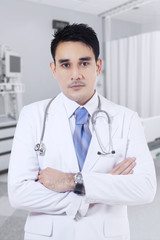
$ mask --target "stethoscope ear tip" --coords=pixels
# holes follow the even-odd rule
[[[115,150],[111,150],[113,151],[106,153],[108,152],[102,152],[98,151],[97,154],[98,155],[104,155],[115,154],[116,153]]]

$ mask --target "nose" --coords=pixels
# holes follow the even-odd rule
[[[81,74],[79,69],[77,68],[79,67],[73,67],[71,73],[71,80],[81,80],[82,78],[82,74]]]

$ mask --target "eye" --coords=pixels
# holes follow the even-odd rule
[[[70,64],[69,63],[65,63],[61,65],[63,68],[69,68]]]
[[[82,61],[81,66],[88,66],[90,64],[87,62],[83,62]]]

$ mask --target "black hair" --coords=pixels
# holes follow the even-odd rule
[[[59,43],[62,42],[72,41],[75,42],[81,42],[92,48],[93,52],[95,56],[95,60],[97,61],[99,56],[99,42],[97,36],[95,32],[92,28],[85,24],[77,24],[75,23],[71,25],[68,25],[61,30],[56,31],[54,35],[54,37],[51,43],[51,53],[54,61],[55,61],[55,57],[56,49]]]

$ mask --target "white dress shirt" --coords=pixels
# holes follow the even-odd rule
[[[92,134],[93,130],[93,127],[91,121],[91,117],[94,112],[98,107],[98,99],[97,92],[95,92],[92,98],[84,105],[80,105],[74,101],[70,99],[63,94],[64,103],[66,111],[68,117],[71,130],[72,135],[72,137],[74,132],[75,126],[75,110],[79,107],[85,107],[89,114],[90,114],[89,121],[89,128]]]

